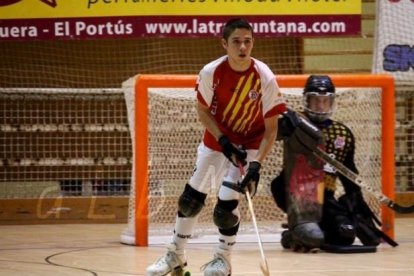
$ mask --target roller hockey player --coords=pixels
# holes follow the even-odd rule
[[[205,65],[199,74],[195,88],[197,101],[196,108],[199,120],[205,129],[202,140],[198,147],[194,170],[178,201],[178,209],[172,237],[166,253],[146,268],[145,276],[162,276],[181,273],[187,264],[186,247],[195,227],[199,214],[205,206],[205,200],[215,184],[219,185],[216,204],[212,213],[212,219],[217,229],[218,243],[212,254],[211,258],[202,268],[204,276],[229,276],[232,272],[231,258],[240,223],[239,201],[244,198],[240,191],[248,191],[254,197],[259,180],[261,167],[272,148],[276,139],[278,118],[286,109],[274,74],[267,65],[251,56],[254,42],[252,26],[245,20],[240,18],[233,18],[228,21],[223,29],[222,45],[227,54]],[[240,189],[234,190],[232,185],[239,185]],[[240,166],[246,171],[243,178]]]
[[[319,248],[338,253],[369,252],[375,252],[382,238],[393,246],[398,245],[377,228],[381,224],[364,200],[360,187],[336,172],[335,168],[322,162],[313,154],[313,150],[318,147],[324,150],[355,173],[359,173],[354,162],[355,142],[353,134],[347,126],[330,118],[335,109],[335,87],[330,77],[312,75],[307,80],[303,93],[304,105],[304,114],[298,114],[292,111],[288,111],[279,123],[278,139],[284,139],[284,163],[282,172],[271,182],[271,190],[277,206],[287,213],[288,219],[288,229],[282,233],[281,243],[284,248],[305,252]],[[334,197],[338,177],[344,188],[345,194],[338,199]],[[363,246],[352,245],[357,237],[362,241]]]

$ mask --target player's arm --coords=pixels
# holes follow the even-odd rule
[[[195,87],[197,103],[196,104],[196,108],[198,117],[203,126],[218,140],[222,134],[216,121],[214,117],[211,113],[210,107],[214,96],[213,84],[213,74],[209,68],[203,68],[200,72]]]
[[[279,116],[271,116],[273,117],[265,118],[265,129],[264,136],[260,144],[255,160],[259,162],[259,163],[263,163],[267,155],[268,155],[272,148],[276,139],[277,134],[278,130],[278,122],[277,117]]]
[[[209,109],[209,107],[199,101],[197,101],[197,111],[198,117],[201,122],[208,131],[218,140],[223,134],[220,130],[217,124],[215,119],[212,115]]]
[[[276,138],[277,134],[278,124],[277,115],[270,117],[265,119],[265,130],[263,138],[261,142],[256,156],[253,160],[249,162],[248,170],[246,175],[240,184],[240,187],[242,191],[248,190],[252,197],[255,195],[260,177],[260,173],[261,165],[264,161],[266,157],[271,150]]]

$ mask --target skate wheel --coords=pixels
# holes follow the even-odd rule
[[[171,274],[171,276],[191,276],[191,273],[188,271],[184,271],[186,270],[178,269],[180,270],[173,271]]]

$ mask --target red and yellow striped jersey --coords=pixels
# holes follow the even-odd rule
[[[221,131],[236,145],[242,145],[247,149],[258,149],[265,130],[264,119],[268,117],[276,116],[285,110],[285,105],[282,99],[281,94],[273,73],[267,65],[256,59],[252,58],[251,66],[245,72],[237,72],[231,69],[226,56],[220,58],[206,65],[201,71],[198,78],[196,87],[197,97],[198,100],[209,107],[211,113],[214,117]],[[217,150],[221,150],[213,135],[206,130],[203,141],[207,147]]]

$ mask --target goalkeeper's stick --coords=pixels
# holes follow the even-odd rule
[[[252,219],[252,221],[256,234],[261,255],[261,259],[260,268],[264,276],[270,276],[267,260],[265,256],[263,247],[262,242],[257,224],[256,218],[250,193],[246,188],[245,193],[248,204],[248,208],[250,212]],[[241,163],[238,163],[239,168],[242,176],[243,179],[245,175],[244,169]]]
[[[344,165],[340,162],[333,158],[327,153],[320,148],[316,148],[313,152],[314,155],[336,168],[337,171],[354,183],[363,189],[371,193],[383,204],[395,211],[402,214],[407,213],[414,213],[414,205],[408,206],[402,206],[398,204],[383,194],[375,190],[370,186],[366,183],[363,180],[360,176],[349,169]]]

